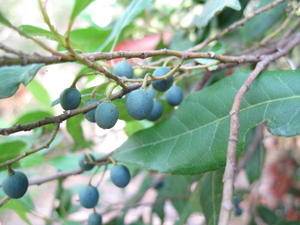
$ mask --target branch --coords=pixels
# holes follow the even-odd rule
[[[239,115],[240,105],[244,95],[250,87],[253,82],[258,75],[273,61],[285,55],[290,51],[297,45],[300,44],[300,33],[297,33],[292,41],[290,41],[287,45],[280,49],[281,46],[278,47],[278,51],[275,53],[270,55],[262,56],[260,61],[257,64],[254,70],[252,71],[247,79],[238,91],[235,97],[230,113],[230,131],[227,152],[226,165],[224,174],[223,179],[224,183],[223,192],[220,215],[218,225],[227,225],[229,221],[230,214],[232,207],[232,203],[233,187],[236,164],[235,156],[237,145],[238,137],[239,125]]]

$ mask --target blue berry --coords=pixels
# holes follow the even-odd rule
[[[170,76],[166,79],[158,80],[154,80],[152,83],[153,88],[157,90],[162,92],[168,90],[171,86],[173,82],[173,76]],[[166,67],[160,67],[156,69],[153,74],[154,77],[160,77],[165,75],[170,72],[170,69]]]
[[[126,107],[129,115],[138,120],[146,119],[150,114],[153,106],[153,99],[148,95],[146,91],[142,90],[135,90],[131,92],[130,93],[126,98]]]
[[[104,129],[108,129],[113,127],[116,123],[118,119],[119,115],[117,107],[113,103],[109,102],[104,102],[102,103],[101,103],[97,106],[95,114],[95,119],[98,126]]]
[[[13,174],[7,176],[2,185],[3,186],[3,190],[5,193],[7,195],[12,198],[17,199],[22,197],[26,192],[28,188],[29,184],[27,176],[22,172],[18,171],[14,171]]]
[[[91,162],[95,161],[95,159],[93,155],[89,154],[89,157],[85,155],[83,155],[79,161],[79,164],[80,168],[87,171],[93,169],[94,165],[95,164],[89,164],[89,162]]]
[[[172,106],[176,106],[180,104],[182,102],[183,98],[183,92],[182,88],[181,88],[177,86],[172,86],[166,93],[166,99],[168,103]]]
[[[156,97],[157,93],[154,89],[150,88],[146,90],[147,94],[153,99]]]
[[[113,183],[117,186],[121,188],[122,188],[128,185],[129,182],[131,177],[130,174],[130,173],[127,167],[123,165],[115,165],[111,170],[110,176]]]
[[[81,206],[85,207],[86,208],[93,208],[97,205],[99,197],[99,193],[96,187],[92,186],[87,186],[83,188],[82,188],[79,193],[79,198]]]
[[[126,61],[122,61],[118,63],[114,66],[113,71],[113,73],[118,76],[130,78],[134,77],[133,76],[133,69],[131,65]]]
[[[96,109],[95,108],[85,113],[85,117],[88,121],[93,122],[95,122],[95,113]],[[97,100],[89,100],[85,103],[85,107],[86,106],[93,103],[97,102]]]
[[[89,215],[88,220],[88,225],[102,225],[102,216],[100,214],[96,213],[93,213]]]
[[[75,88],[67,88],[61,93],[60,98],[60,103],[63,109],[65,110],[69,110],[76,109],[80,104],[81,99],[81,95],[79,91]]]
[[[155,120],[159,119],[163,112],[163,105],[162,103],[158,101],[154,101],[153,107],[151,112],[149,116],[146,118],[151,121],[157,121]]]

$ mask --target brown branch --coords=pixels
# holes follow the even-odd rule
[[[220,39],[222,37],[228,33],[243,25],[251,19],[258,15],[259,14],[268,10],[285,1],[286,0],[277,0],[265,6],[258,9],[251,14],[235,22],[228,27],[222,31],[217,33],[214,37],[207,39],[203,42],[189,49],[188,51],[198,51],[202,49],[206,46],[213,41]]]
[[[239,128],[239,115],[240,105],[244,95],[250,87],[253,82],[258,75],[267,67],[269,63],[289,53],[296,45],[300,44],[300,33],[297,33],[292,41],[290,41],[287,45],[282,47],[282,49],[280,45],[277,52],[273,54],[264,56],[261,57],[261,61],[258,62],[254,70],[252,71],[247,79],[238,91],[234,99],[233,105],[230,112],[230,131],[228,145],[227,150],[226,165],[224,174],[223,179],[224,184],[222,201],[220,215],[218,225],[227,225],[229,221],[230,213],[232,209],[232,203],[233,187],[236,163],[235,157],[237,145]]]
[[[56,124],[60,123],[69,118],[76,115],[87,112],[92,109],[97,107],[96,106],[104,100],[98,100],[100,101],[72,110],[66,111],[62,114],[58,116],[51,117],[47,117],[43,119],[35,121],[35,122],[23,124],[18,124],[8,128],[4,128],[0,129],[0,135],[8,135],[21,131],[28,131],[38,127],[44,126],[50,124]],[[123,89],[113,94],[111,97],[112,100],[115,99],[122,97],[123,95],[132,90],[139,88],[142,85],[139,83],[135,83],[137,84],[132,84],[127,87],[127,90],[123,90]]]
[[[59,124],[57,124],[55,129],[49,140],[43,145],[36,148],[31,151],[26,152],[22,152],[24,153],[20,155],[15,158],[9,160],[2,163],[0,163],[0,168],[5,167],[3,166],[8,166],[28,156],[46,148],[48,148],[53,141],[57,134],[59,130]]]

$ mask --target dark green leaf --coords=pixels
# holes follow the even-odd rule
[[[32,80],[27,86],[27,91],[28,89],[37,100],[38,102],[42,104],[48,108],[49,107],[51,103],[51,99],[47,91],[42,85],[41,83],[36,80]]]
[[[246,172],[250,183],[252,183],[258,179],[259,179],[263,165],[264,161],[265,151],[264,147],[261,145],[259,145],[251,158],[247,163],[246,168]]]
[[[42,28],[30,25],[22,25],[18,28],[22,31],[27,34],[31,36],[36,36],[45,37],[52,40],[58,40],[56,36],[56,35],[49,31]]]
[[[116,22],[112,31],[109,36],[106,40],[100,47],[97,51],[101,51],[104,49],[113,41],[113,48],[119,39],[119,37],[123,29],[131,23],[142,11],[152,3],[152,0],[132,0],[131,2],[126,9],[123,14]]]
[[[44,64],[30,64],[32,65],[22,66],[4,66],[0,68],[0,98],[4,98],[12,96],[17,90],[20,84],[27,85],[34,77],[38,71],[43,65]]]
[[[118,161],[125,163],[130,163],[153,170],[169,173],[178,174],[195,174],[217,169],[223,167],[225,163],[226,154],[229,130],[229,113],[236,93],[248,76],[249,72],[240,72],[222,80],[199,92],[186,97],[180,106],[170,118],[148,129],[138,132],[132,136],[113,154],[113,158]],[[244,148],[246,134],[252,128],[266,120],[270,132],[275,135],[282,136],[293,136],[300,133],[300,113],[299,109],[300,105],[300,70],[296,71],[271,71],[262,73],[257,79],[246,94],[241,105],[240,118],[240,134],[238,144],[238,151],[241,152]]]
[[[81,114],[80,114],[78,115],[77,115],[68,119],[67,122],[67,129],[69,133],[72,137],[74,142],[74,149],[72,150],[76,150],[85,148],[91,146],[91,142],[87,141],[84,136],[83,130],[82,129],[82,125],[81,123],[84,118],[85,117]]]
[[[70,19],[72,21],[85,9],[88,5],[94,1],[95,0],[75,0],[74,6],[71,14]]]
[[[206,224],[209,225],[214,225],[218,223],[218,220],[220,208],[222,197],[223,184],[222,180],[223,174],[223,170],[224,169],[216,171],[207,173],[203,179],[202,178],[200,189],[201,189],[200,196],[200,201],[204,215],[206,219]]]
[[[212,18],[214,18],[216,14],[220,13],[224,8],[228,7],[238,11],[241,10],[241,6],[239,2],[239,0],[227,0],[219,1],[211,0],[207,0],[202,11],[201,15],[195,18],[195,21],[194,21],[197,27],[201,28],[206,26]]]

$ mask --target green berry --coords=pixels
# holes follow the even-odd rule
[[[60,103],[63,109],[65,110],[69,110],[76,109],[80,104],[81,99],[81,95],[80,93],[77,89],[73,88],[67,88],[61,93],[60,98]]]
[[[168,78],[160,80],[154,80],[152,83],[153,88],[157,90],[158,91],[164,92],[164,91],[168,90],[171,86],[173,82],[173,76],[169,76]],[[153,74],[154,77],[160,77],[165,75],[170,72],[170,69],[166,67],[160,67],[156,69]]]
[[[3,186],[3,190],[5,193],[7,195],[12,198],[17,199],[23,197],[26,192],[28,188],[29,184],[27,176],[22,172],[18,171],[14,171],[13,174],[8,175],[4,181],[2,185]]]
[[[135,90],[131,92],[130,93],[126,98],[126,107],[129,115],[138,120],[146,119],[150,114],[153,106],[153,99],[148,95],[146,91],[142,90]]]
[[[130,173],[127,167],[123,165],[115,165],[111,170],[110,176],[113,183],[117,186],[121,188],[127,186],[131,178]]]
[[[134,77],[133,76],[133,69],[131,65],[126,61],[122,61],[118,63],[114,66],[113,71],[113,73],[118,76],[130,78]]]
[[[95,119],[98,126],[104,129],[109,129],[113,127],[116,123],[118,119],[119,115],[116,105],[110,102],[103,102],[98,105],[95,112]]]
[[[79,198],[81,206],[87,208],[93,208],[97,205],[99,198],[99,193],[96,187],[92,186],[87,186],[83,188],[82,188],[79,193]]]
[[[88,225],[102,225],[102,216],[100,214],[96,213],[93,213],[89,215],[88,220]]]
[[[80,168],[87,171],[92,169],[94,168],[94,164],[89,164],[89,162],[91,162],[95,161],[95,159],[93,155],[89,154],[89,156],[85,155],[83,155],[79,161],[79,164]]]
[[[176,106],[180,104],[182,102],[183,98],[183,92],[182,88],[181,88],[177,86],[172,86],[166,93],[166,99],[168,103],[172,106]]]

